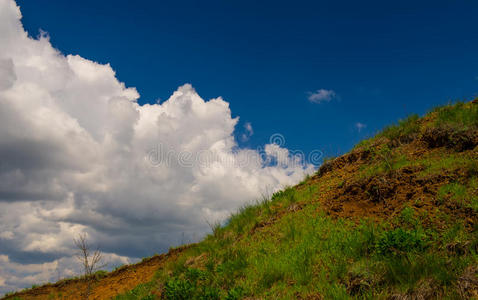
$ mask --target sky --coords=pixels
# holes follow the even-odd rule
[[[207,223],[222,222],[240,206],[268,195],[284,186],[296,184],[318,167],[323,157],[345,153],[357,142],[411,113],[423,114],[435,106],[459,99],[470,99],[478,94],[478,27],[474,24],[478,3],[470,1],[402,1],[394,4],[381,1],[299,1],[289,2],[273,1],[26,1],[0,0],[0,293],[78,274],[73,237],[86,232],[91,243],[100,246],[110,268],[167,250],[171,246],[200,239],[210,230]]]
[[[94,61],[111,64],[120,80],[137,89],[141,96],[138,103],[150,103],[167,99],[177,86],[190,82],[204,99],[221,96],[230,103],[233,116],[240,116],[239,128],[249,121],[255,132],[245,146],[258,147],[274,133],[282,133],[289,148],[309,152],[318,148],[330,156],[348,151],[354,144],[391,123],[412,113],[422,114],[437,105],[478,95],[478,60],[475,55],[478,44],[478,27],[475,22],[478,6],[476,1],[239,1],[120,1],[19,1],[24,17],[24,26],[31,35],[36,36],[40,28],[50,33],[53,46],[65,53],[78,54]],[[308,95],[321,89],[335,91],[334,101],[318,104],[307,101]],[[357,123],[367,125],[358,131]]]

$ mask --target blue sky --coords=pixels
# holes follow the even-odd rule
[[[435,106],[453,100],[473,97],[478,91],[478,27],[476,21],[478,2],[472,1],[359,1],[113,1],[20,1],[25,29],[34,37],[40,28],[50,33],[52,44],[64,53],[74,53],[102,63],[110,63],[120,80],[137,89],[141,95],[139,102],[144,103],[167,99],[179,85],[190,82],[204,99],[221,96],[230,103],[233,115],[241,118],[236,135],[242,134],[245,121],[252,124],[254,135],[242,146],[255,147],[268,141],[270,135],[278,132],[285,136],[288,148],[309,152],[314,149],[321,149],[328,155],[345,152],[361,139],[371,135],[384,126],[411,113],[423,113]],[[307,101],[308,93],[320,89],[333,90],[337,95],[332,101],[318,104]],[[355,126],[357,122],[367,125],[359,132]]]

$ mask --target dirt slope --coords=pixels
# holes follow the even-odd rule
[[[93,287],[89,299],[96,300],[110,299],[115,296],[130,290],[139,284],[147,282],[151,280],[157,270],[164,266],[165,262],[169,260],[174,260],[183,250],[188,248],[189,246],[179,248],[171,250],[166,254],[157,255],[136,264],[125,266],[115,271],[108,274],[103,278],[97,280],[93,280]],[[9,296],[3,299],[22,299],[26,300],[35,299],[83,299],[83,295],[86,288],[86,283],[80,279],[74,279],[70,280],[64,280],[54,284],[45,285]]]

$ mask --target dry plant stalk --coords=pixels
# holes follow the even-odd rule
[[[78,250],[77,257],[82,266],[84,279],[86,282],[86,289],[84,292],[84,299],[88,299],[91,293],[93,276],[96,271],[105,266],[101,264],[102,257],[102,253],[98,248],[93,252],[91,252],[91,248],[87,240],[87,233],[81,233],[74,239],[74,243]]]

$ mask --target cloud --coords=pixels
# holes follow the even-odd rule
[[[0,286],[3,291],[12,291],[18,288],[19,286],[30,287],[35,284],[39,284],[61,279],[65,276],[69,276],[70,277],[78,275],[77,270],[78,261],[76,257],[63,257],[50,262],[26,264],[22,264],[11,261],[8,255],[0,255]],[[127,257],[123,257],[110,253],[102,253],[103,261],[108,263],[111,267],[119,266],[130,262]]]
[[[13,69],[13,61],[10,59],[0,59],[0,91],[5,90],[11,87],[17,78]]]
[[[252,126],[250,122],[246,122],[244,125],[245,133],[244,132],[241,136],[241,140],[244,141],[248,141],[251,136],[252,136],[254,132]]]
[[[320,89],[315,92],[309,93],[308,100],[311,102],[316,103],[329,102],[333,99],[336,98],[336,92],[332,90]]]
[[[359,131],[357,132],[361,132],[361,130],[367,127],[367,125],[363,123],[358,122],[356,123],[355,124],[355,128]]]
[[[140,96],[136,90],[118,81],[112,66],[99,64],[76,55],[64,55],[52,47],[46,33],[34,40],[22,28],[20,10],[13,0],[0,0],[0,269],[0,293],[38,283],[72,275],[79,270],[74,260],[73,237],[81,232],[88,232],[92,244],[99,245],[112,262],[124,262],[165,250],[182,242],[197,240],[209,230],[205,221],[224,220],[233,211],[245,203],[257,199],[260,195],[299,182],[305,175],[314,171],[314,167],[299,160],[280,145],[265,145],[263,151],[240,148],[233,135],[239,118],[232,118],[228,102],[220,97],[206,101],[200,97],[190,84],[182,85],[162,104],[139,105],[137,101]],[[245,124],[248,137],[253,134],[252,126]]]

